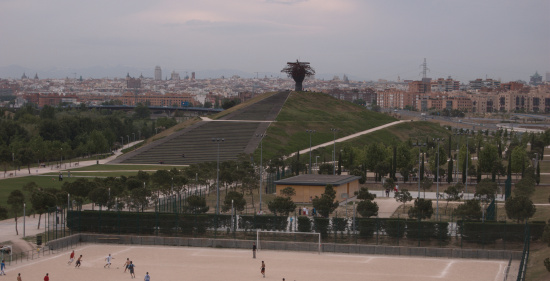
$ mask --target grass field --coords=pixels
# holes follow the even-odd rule
[[[393,281],[400,280],[415,281],[446,280],[450,281],[503,280],[507,260],[478,260],[406,257],[394,256],[341,254],[274,251],[259,251],[253,260],[251,250],[178,247],[85,244],[75,249],[76,256],[83,255],[81,268],[74,268],[74,264],[69,266],[67,262],[70,251],[63,252],[31,261],[7,267],[6,273],[14,280],[18,272],[24,280],[41,280],[47,272],[52,280],[76,280],[83,281],[131,279],[130,274],[124,272],[122,265],[128,257],[135,265],[136,280],[142,280],[147,271],[153,280],[225,280],[229,281],[258,280],[303,280],[332,281],[336,280],[359,281]],[[104,268],[105,258],[110,253],[114,259],[110,268]],[[260,273],[260,265],[263,260],[266,266],[265,279]]]
[[[396,119],[387,115],[367,110],[363,107],[349,102],[339,100],[325,94],[309,92],[300,92],[298,93],[292,93],[277,117],[276,122],[271,124],[267,132],[268,136],[264,140],[264,157],[269,158],[278,153],[289,154],[305,147],[309,146],[309,135],[305,130],[314,130],[317,132],[312,135],[312,146],[334,140],[334,133],[329,129],[337,127],[340,131],[336,133],[336,138],[348,135],[382,125],[395,121]]]
[[[147,171],[154,171],[163,169],[168,170],[174,168],[181,169],[182,166],[158,165],[111,165],[107,164],[105,165],[94,165],[85,167],[71,168],[71,173],[78,171],[140,171],[138,170]]]

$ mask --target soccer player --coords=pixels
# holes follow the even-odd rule
[[[253,243],[252,249],[253,253],[253,257],[255,260],[256,256],[256,253],[257,247],[254,241]]]
[[[22,274],[18,273],[17,281],[22,281],[21,275]]]
[[[115,258],[110,255],[112,254],[110,254],[105,258],[107,259],[105,259],[107,263],[106,264],[105,266],[104,264],[104,268],[108,267],[110,268],[112,258],[113,259]]]
[[[124,271],[125,273],[128,268],[129,270],[129,266],[131,262],[128,257],[127,259],[123,266],[125,269]]]
[[[0,264],[0,275],[6,275],[4,271],[5,269],[5,263],[3,259]]]
[[[261,268],[261,273],[263,276],[264,279],[265,277],[265,265],[264,261],[262,261]]]
[[[49,275],[47,272],[44,278],[44,281],[49,281]]]
[[[135,278],[135,275],[134,270],[135,266],[131,260],[130,263],[128,266],[131,276],[131,278]]]
[[[148,273],[149,272],[147,272],[144,278],[144,281],[150,281],[150,277]]]
[[[80,255],[76,262],[75,268],[79,267],[77,268],[79,268],[81,264],[82,256],[83,255]]]
[[[72,264],[72,263],[74,260],[74,254],[75,256],[74,249],[70,255],[70,258],[68,262],[68,265]]]

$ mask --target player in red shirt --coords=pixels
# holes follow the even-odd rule
[[[72,263],[74,259],[74,254],[75,256],[74,249],[70,255],[70,258],[68,262],[68,265],[72,264]]]
[[[44,276],[44,281],[49,281],[49,276],[47,272],[45,278]]]

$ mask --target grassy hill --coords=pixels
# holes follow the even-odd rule
[[[345,136],[395,121],[397,120],[390,116],[368,110],[361,106],[349,102],[336,99],[326,94],[309,92],[292,92],[277,118],[276,122],[272,123],[267,132],[268,136],[264,140],[264,156],[269,158],[278,154],[286,155],[301,149],[309,147],[309,135],[305,130],[315,130],[316,132],[311,137],[312,146],[334,140],[334,133],[329,129],[336,128],[339,130],[336,134],[336,138]]]

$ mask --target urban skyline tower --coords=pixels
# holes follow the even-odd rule
[[[162,80],[162,71],[160,66],[156,66],[155,69],[155,80]]]

